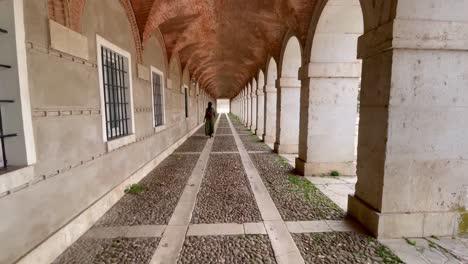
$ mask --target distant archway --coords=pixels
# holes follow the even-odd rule
[[[278,94],[277,101],[276,140],[274,148],[277,153],[298,153],[299,134],[300,82],[298,78],[298,73],[302,63],[301,46],[298,39],[294,36],[291,36],[285,43],[281,57],[280,66],[280,75],[276,83]]]

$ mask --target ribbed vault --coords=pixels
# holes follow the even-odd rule
[[[263,68],[269,54],[278,60],[285,34],[290,31],[299,37],[300,41],[304,44],[307,31],[315,1],[311,0],[131,0],[141,37],[144,43],[158,27],[163,35],[169,58],[178,53],[183,67],[188,66],[192,78],[198,80],[209,93],[217,97],[230,98],[236,95],[243,86],[253,77],[257,75],[259,68]]]
[[[316,0],[120,0],[126,11],[134,30],[135,40],[138,50],[155,31],[160,31],[164,40],[169,59],[175,55],[179,57],[183,68],[188,67],[192,79],[197,80],[206,91],[217,98],[232,98],[254,77],[258,74],[259,69],[265,69],[265,64],[270,55],[278,62],[285,36],[293,34],[297,36],[302,46],[304,46],[311,18],[316,4]],[[86,0],[49,0],[49,13],[55,20],[80,32],[80,18]]]

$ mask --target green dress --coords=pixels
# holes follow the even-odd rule
[[[205,135],[210,136],[214,133],[214,129],[215,123],[216,113],[214,109],[212,108],[208,108],[206,109],[205,118]]]

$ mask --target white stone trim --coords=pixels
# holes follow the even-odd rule
[[[114,150],[124,146],[135,142],[136,140],[136,136],[135,134],[131,134],[129,135],[115,139],[112,140],[107,142],[107,151],[110,152]]]
[[[27,184],[33,180],[34,174],[34,170],[33,166],[30,166],[26,167],[13,170],[4,174],[0,175],[0,198],[4,194],[16,188],[27,185]]]
[[[132,69],[133,71],[131,54],[125,50],[119,47],[97,34],[96,33],[97,56],[97,63],[100,94],[102,123],[103,139],[104,142],[108,142],[107,136],[106,125],[104,90],[102,66],[101,45],[125,57],[128,61],[128,73],[130,108],[131,131],[130,135],[135,133],[135,118],[134,107],[133,82]]]
[[[138,169],[131,175],[116,187],[99,199],[93,204],[78,215],[39,245],[17,262],[19,264],[42,263],[51,263],[63,252],[91,228],[94,224],[100,218],[114,205],[124,196],[124,191],[128,185],[139,181],[147,175],[176,149],[190,136],[196,132],[202,125],[196,127],[185,136],[181,138],[168,148],[152,160]]]
[[[25,149],[26,149],[26,165],[33,165],[37,160],[32,119],[32,112],[31,107],[29,83],[27,61],[24,16],[24,11],[23,0],[13,0],[14,15],[15,35],[17,57],[18,77],[19,86],[21,102],[21,110],[23,129]]]
[[[166,103],[165,84],[166,84],[165,80],[165,76],[163,71],[153,66],[150,66],[150,79],[151,91],[152,97],[151,95],[152,107],[152,115],[153,125],[155,132],[156,133],[160,132],[166,129]],[[155,126],[154,111],[155,111],[154,106],[154,100],[153,79],[153,73],[160,75],[161,79],[161,83],[162,103],[163,125],[159,126]]]

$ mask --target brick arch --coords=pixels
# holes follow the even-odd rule
[[[81,32],[81,21],[85,6],[87,0],[49,0],[48,2],[49,18],[77,32]],[[142,61],[142,43],[136,19],[130,0],[119,0],[126,13],[130,23],[134,40],[137,56],[137,61],[140,62]]]

